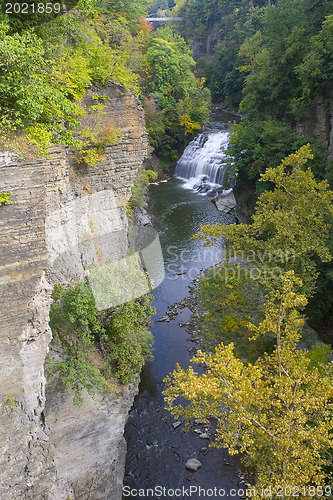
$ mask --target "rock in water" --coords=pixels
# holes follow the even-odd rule
[[[162,316],[155,321],[159,322],[169,322],[171,320],[167,314]]]
[[[196,459],[189,459],[186,464],[186,469],[194,472],[198,470],[202,465],[200,461]]]
[[[217,198],[213,200],[218,210],[223,213],[228,214],[234,210],[236,206],[236,200],[232,191],[231,189],[231,191],[221,195]]]

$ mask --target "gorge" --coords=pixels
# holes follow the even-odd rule
[[[65,0],[60,13],[57,0],[39,0],[39,10],[31,2],[0,10],[0,497],[6,500],[116,500],[146,496],[171,498],[189,495],[194,498],[253,497],[243,489],[250,484],[262,492],[282,487],[287,498],[292,484],[301,498],[331,497],[332,457],[333,345],[333,109],[332,88],[333,50],[333,2],[324,0]],[[149,17],[156,12],[164,24],[149,24]],[[20,10],[23,5],[33,6],[28,15]],[[151,358],[152,333],[155,341]]]
[[[84,278],[86,265],[97,260],[95,240],[103,245],[103,251],[112,259],[119,259],[125,256],[128,250],[125,208],[133,181],[147,154],[147,142],[142,112],[135,98],[118,85],[110,85],[97,93],[106,97],[106,117],[122,131],[121,140],[105,148],[105,159],[99,168],[77,166],[68,148],[54,147],[48,160],[20,160],[5,157],[1,169],[2,178],[12,191],[13,204],[2,208],[2,232],[11,236],[2,241],[2,293],[6,296],[7,308],[2,311],[2,357],[1,377],[2,396],[1,413],[4,466],[1,471],[2,494],[8,498],[43,498],[65,500],[69,497],[120,500],[126,447],[123,435],[124,427],[138,385],[120,386],[110,394],[96,395],[94,399],[83,393],[83,407],[73,404],[72,394],[58,380],[45,384],[45,360],[50,347],[49,309],[53,284],[77,282]],[[237,465],[230,466],[232,459],[225,454],[207,450],[207,442],[196,433],[194,447],[191,438],[185,437],[180,429],[173,429],[172,419],[163,409],[161,390],[162,379],[178,359],[179,353],[186,364],[191,359],[185,331],[173,322],[169,324],[158,323],[155,344],[155,361],[144,369],[140,392],[127,424],[126,438],[128,445],[126,484],[145,484],[135,458],[139,454],[147,467],[142,450],[138,452],[139,442],[153,454],[153,463],[159,463],[161,454],[170,462],[171,468],[164,476],[159,468],[153,468],[147,484],[170,483],[176,469],[180,481],[188,482],[190,478],[185,468],[179,466],[186,458],[201,454],[204,465],[197,477],[200,483],[209,485],[214,478],[216,485],[235,486],[238,480]],[[223,219],[233,221],[232,216],[221,216],[208,199],[185,188],[179,180],[175,179],[151,188],[150,210],[153,226],[158,231],[163,249],[166,279],[156,290],[157,318],[165,312],[166,306],[183,298],[199,270],[220,260],[221,247],[202,255],[199,244],[192,246],[191,237],[201,224]],[[222,132],[223,141],[217,148],[213,139],[213,154],[220,158],[227,139],[227,132]],[[157,418],[164,424],[161,431],[155,426]],[[217,465],[221,460],[228,464],[221,469]],[[185,320],[189,313],[184,311],[179,318]],[[62,355],[53,347],[52,356]],[[218,163],[215,159],[213,168],[214,176]],[[135,414],[138,422],[133,424]]]

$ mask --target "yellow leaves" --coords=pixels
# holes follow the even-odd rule
[[[237,69],[241,72],[249,72],[256,56],[259,52],[262,44],[263,39],[262,35],[259,30],[253,37],[247,38],[245,42],[241,46],[238,55],[240,59],[245,61],[243,65],[239,66]]]
[[[306,303],[306,298],[294,291],[295,286],[301,286],[302,282],[293,271],[289,271],[281,278],[281,289],[272,294],[267,302],[265,318],[258,327],[250,324],[250,329],[258,335],[275,334],[277,342],[275,350],[261,358],[253,365],[239,360],[234,354],[234,345],[220,344],[211,355],[199,351],[191,362],[205,366],[205,373],[200,375],[191,367],[186,371],[177,366],[173,374],[165,380],[167,388],[164,392],[169,409],[178,416],[182,415],[187,423],[194,417],[207,418],[213,415],[217,420],[216,446],[227,446],[231,454],[245,452],[249,461],[257,467],[257,487],[275,486],[279,484],[294,484],[305,486],[314,482],[320,485],[324,484],[326,474],[322,468],[330,463],[322,452],[332,446],[333,422],[331,418],[333,391],[332,379],[321,375],[317,368],[309,369],[311,361],[305,352],[297,349],[298,333],[303,321],[296,308]],[[189,404],[173,406],[179,396],[184,397]]]
[[[193,135],[196,130],[200,130],[202,128],[201,127],[200,123],[192,121],[192,120],[189,114],[186,113],[180,116],[180,125],[185,127],[185,135]]]
[[[41,124],[36,125],[32,126],[27,129],[27,138],[29,143],[37,149],[38,153],[43,156],[47,156],[47,151],[51,144],[52,138],[52,133],[48,130],[46,126]]]

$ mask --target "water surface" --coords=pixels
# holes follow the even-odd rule
[[[170,305],[181,300],[189,294],[191,282],[200,270],[213,265],[221,259],[222,249],[221,244],[206,250],[199,241],[193,241],[191,236],[200,230],[200,225],[219,222],[226,223],[234,222],[233,217],[220,214],[208,197],[183,188],[181,180],[173,179],[165,183],[151,186],[149,209],[153,226],[159,233],[164,259],[166,276],[163,282],[154,292],[156,313],[152,330],[155,339],[154,350],[155,359],[144,367],[141,376],[140,390],[129,416],[125,431],[125,437],[128,448],[124,486],[135,490],[159,487],[169,489],[184,488],[188,492],[191,485],[191,499],[203,498],[203,494],[195,493],[195,488],[224,489],[228,492],[233,488],[238,489],[239,471],[237,462],[223,449],[216,449],[207,447],[213,438],[211,429],[207,429],[211,436],[209,440],[201,438],[195,430],[205,430],[201,423],[194,426],[187,432],[183,432],[183,425],[174,429],[173,424],[176,420],[164,409],[165,405],[162,394],[164,377],[179,363],[183,368],[188,368],[192,355],[188,351],[195,346],[190,340],[186,330],[178,325],[179,321],[187,321],[191,314],[187,308],[169,323],[156,321],[167,312]],[[188,458],[198,458],[203,466],[196,472],[188,472],[185,466]],[[172,491],[162,496],[154,495],[149,498],[172,498]],[[129,495],[127,489],[125,498],[139,498],[135,495]],[[222,498],[214,494],[209,498]],[[186,493],[179,498],[187,497]],[[237,494],[232,498],[240,498]]]

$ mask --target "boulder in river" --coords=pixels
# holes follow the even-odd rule
[[[167,314],[160,317],[160,318],[155,321],[159,322],[167,322],[171,321],[171,319]]]
[[[232,190],[224,194],[219,195],[216,199],[213,200],[218,210],[222,212],[223,213],[228,214],[233,211],[236,207],[236,200]]]
[[[189,459],[186,464],[186,469],[194,472],[198,470],[202,465],[200,461],[192,458],[193,459]]]
[[[210,437],[209,433],[205,432],[203,433],[201,433],[200,436],[201,439],[210,439]]]

